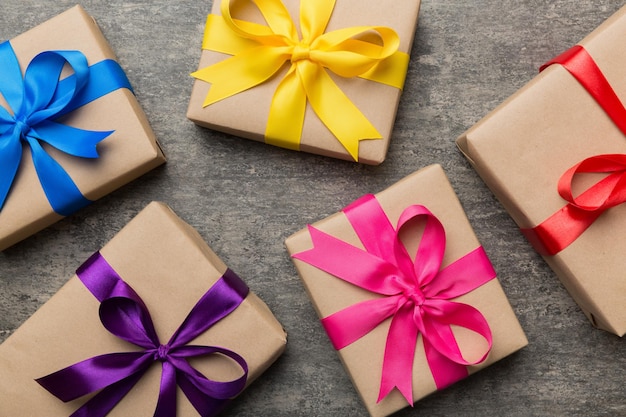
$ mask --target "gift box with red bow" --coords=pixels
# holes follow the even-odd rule
[[[94,20],[79,5],[0,45],[0,163],[0,251],[98,199],[163,163],[165,159],[146,118],[132,91],[131,85]]]
[[[458,146],[534,246],[542,255],[594,326],[622,336],[626,333],[626,277],[624,273],[624,246],[622,238],[626,232],[626,189],[626,110],[622,103],[626,95],[626,55],[620,52],[626,33],[626,8],[622,8],[581,42],[543,66],[540,74],[461,136],[457,141]]]
[[[192,74],[195,78],[187,114],[188,118],[199,125],[243,137],[290,149],[299,150],[369,164],[379,164],[385,159],[407,68],[421,1],[395,3],[390,1],[282,0],[246,1],[216,0],[207,21],[199,69]]]
[[[66,416],[70,415],[101,416],[214,416],[276,360],[286,347],[286,334],[269,309],[232,270],[228,269],[194,229],[179,218],[163,203],[151,203],[123,228],[113,239],[78,268],[76,275],[0,346],[0,416]]]
[[[376,195],[366,195],[343,210],[289,237],[285,243],[322,323],[365,405],[372,417],[386,416],[495,362],[525,346],[527,340],[488,260],[487,256],[477,240],[457,198],[440,166],[434,164],[415,173]]]

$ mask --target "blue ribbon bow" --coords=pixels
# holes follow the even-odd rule
[[[120,66],[114,60],[104,60],[90,67],[84,54],[78,51],[48,51],[40,53],[29,64],[23,76],[16,55],[9,41],[0,44],[0,92],[8,104],[9,110],[0,106],[0,211],[4,204],[17,174],[22,159],[23,147],[25,143],[29,146],[37,175],[51,207],[58,214],[66,216],[91,203],[80,191],[63,167],[46,152],[41,141],[69,155],[85,158],[98,158],[96,145],[114,131],[93,131],[76,128],[57,122],[59,118],[88,103],[121,88],[132,90],[130,83]],[[61,73],[66,63],[73,70],[73,74],[61,80]]]

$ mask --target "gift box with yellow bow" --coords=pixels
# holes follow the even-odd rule
[[[412,1],[398,5],[388,1],[316,0],[276,0],[250,1],[216,0],[207,21],[199,69],[191,75],[195,78],[187,114],[188,118],[202,126],[278,146],[369,164],[380,164],[385,158],[406,73],[421,1]]]
[[[268,308],[217,256],[194,229],[179,218],[164,204],[155,202],[148,205],[99,251],[89,258],[62,288],[0,346],[0,416],[67,416],[81,408],[80,415],[135,416],[214,416],[279,357],[286,345],[286,334]]]
[[[626,31],[626,8],[622,8],[581,42],[545,65],[541,73],[461,136],[457,141],[458,146],[534,246],[542,255],[594,326],[622,336],[626,333],[626,277],[624,273],[624,260],[626,224],[625,187],[626,157],[626,111],[623,105],[626,95],[626,56],[621,50]]]
[[[432,165],[417,172],[375,195],[366,195],[341,211],[287,238],[286,245],[321,321],[369,413],[375,417],[386,416],[495,362],[525,346],[527,340],[486,255],[479,243],[443,170],[439,165]]]
[[[1,70],[0,90],[0,251],[44,228],[165,162],[163,154],[123,71],[94,20],[79,5],[0,45]]]

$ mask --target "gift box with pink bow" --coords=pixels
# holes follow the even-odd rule
[[[622,336],[626,333],[626,280],[623,254],[626,248],[622,238],[626,233],[626,171],[626,110],[623,104],[626,93],[626,54],[622,53],[623,40],[626,36],[626,7],[620,10],[578,44],[543,65],[539,74],[520,90],[457,139],[458,146],[534,246],[542,255],[594,326]]]
[[[366,195],[336,214],[289,237],[286,244],[324,328],[341,359],[368,411],[373,417],[386,416],[495,362],[525,346],[527,340],[501,287],[489,259],[480,245],[442,168],[438,165],[432,165],[415,173],[376,195]]]
[[[100,250],[89,257],[66,284],[0,346],[0,415],[5,416],[168,416],[215,416],[275,361],[285,349],[286,334],[265,303],[249,290],[244,281],[225,265],[194,229],[179,218],[164,204],[155,202],[148,205]]]
[[[0,251],[8,247],[98,199],[165,162],[164,156],[124,72],[93,18],[78,5],[13,39],[0,44],[0,163]]]
[[[390,1],[282,0],[244,1],[216,0],[207,20],[199,69],[191,75],[195,78],[187,115],[196,124],[239,136],[294,150],[299,150],[369,164],[379,164],[385,159],[406,74],[420,6],[420,0],[400,3]]]

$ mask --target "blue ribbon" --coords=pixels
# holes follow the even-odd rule
[[[57,119],[84,105],[121,88],[132,90],[130,83],[118,63],[112,60],[104,60],[90,67],[84,54],[78,51],[48,51],[40,53],[29,64],[23,76],[15,53],[9,41],[0,44],[0,92],[8,104],[9,110],[0,106],[0,211],[4,204],[17,174],[22,158],[24,143],[29,146],[37,175],[50,205],[56,213],[66,216],[91,203],[80,191],[64,168],[49,155],[42,146],[42,142],[72,156],[84,158],[98,158],[96,145],[114,131],[95,131],[85,130],[59,123]],[[75,73],[61,80],[61,72],[67,63]]]

